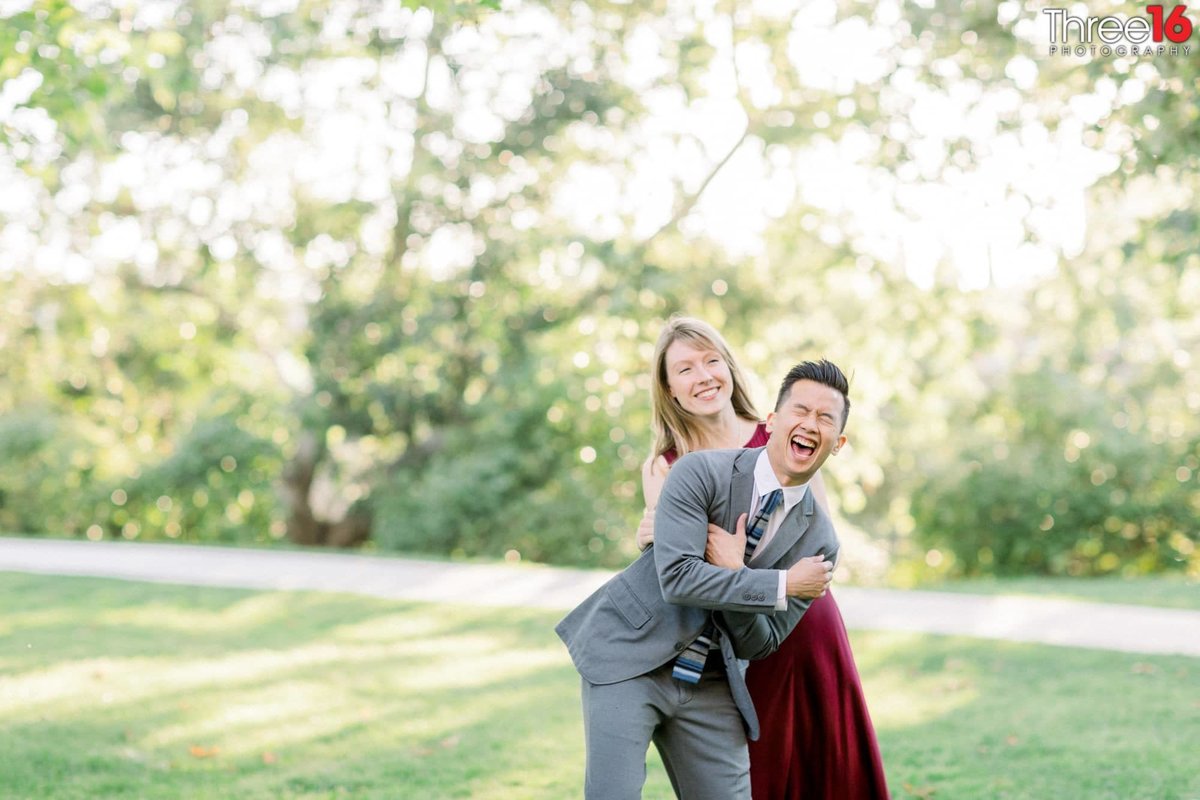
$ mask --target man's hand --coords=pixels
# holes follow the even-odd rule
[[[647,508],[639,524],[636,536],[637,545],[639,550],[643,551],[653,544],[654,540],[654,509]]]
[[[708,529],[708,535],[705,552],[706,561],[716,566],[734,570],[740,569],[744,566],[746,542],[745,526],[747,514],[742,514],[738,519],[735,533],[731,534],[719,526],[709,522]]]
[[[787,570],[786,591],[787,596],[812,600],[824,595],[832,578],[833,562],[825,561],[823,554],[802,559]]]

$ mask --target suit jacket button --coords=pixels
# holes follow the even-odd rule
[[[752,600],[752,595],[748,592],[744,592],[742,598],[743,596],[743,600],[748,601]]]
[[[677,642],[674,644],[674,648],[677,652],[678,651],[682,650],[684,648],[684,644],[681,642]]]

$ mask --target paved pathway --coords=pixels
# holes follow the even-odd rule
[[[313,590],[347,592],[403,600],[566,610],[572,607],[612,576],[608,571],[562,569],[536,566],[447,563],[318,551],[259,550],[180,545],[0,538],[0,570],[62,575],[84,575],[144,581],[276,590]],[[834,591],[848,627],[853,629],[913,631],[1156,654],[1179,654],[1200,657],[1200,611],[1008,596],[990,596],[836,586]]]

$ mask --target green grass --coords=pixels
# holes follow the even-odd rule
[[[952,581],[915,587],[923,590],[994,595],[1005,594],[1186,609],[1200,610],[1200,578],[1192,578],[1182,575],[1160,575],[1132,578],[1110,577],[1087,578],[1049,577],[984,578]]]
[[[482,800],[579,798],[583,759],[577,677],[552,629],[558,613],[439,607],[333,594],[258,592],[0,573],[0,796],[7,798],[222,798],[478,798]],[[856,632],[852,636],[895,798],[1200,798],[1195,755],[1200,746],[1200,660],[1103,652],[922,635]],[[671,797],[662,769],[653,755],[646,799]]]

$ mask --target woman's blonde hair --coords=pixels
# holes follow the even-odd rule
[[[678,457],[700,448],[702,444],[693,422],[694,415],[682,408],[671,395],[667,379],[666,352],[675,341],[684,341],[695,347],[714,350],[722,357],[728,367],[733,382],[731,400],[735,413],[740,418],[757,422],[760,418],[748,396],[740,368],[722,337],[715,328],[702,320],[674,315],[665,325],[657,341],[653,357],[653,377],[651,391],[652,426],[654,433],[653,459],[673,450]]]

